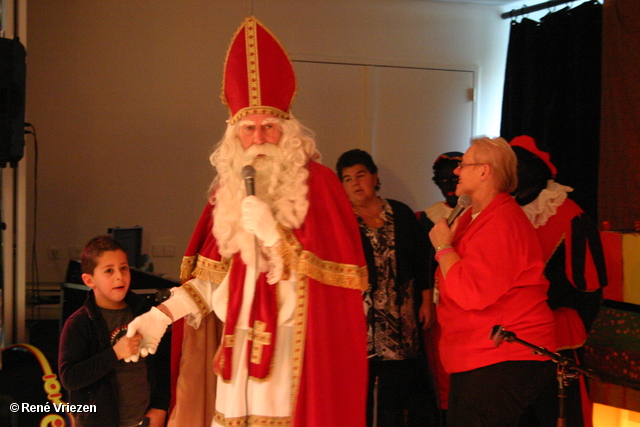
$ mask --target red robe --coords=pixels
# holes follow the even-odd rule
[[[538,227],[536,231],[541,242],[546,265],[545,273],[550,283],[549,292],[549,304],[553,310],[556,323],[556,337],[559,350],[576,349],[583,346],[586,341],[588,331],[598,312],[602,296],[600,291],[607,283],[603,251],[598,229],[575,202],[567,198],[557,209],[556,213],[548,218],[545,224]],[[582,418],[585,427],[592,426],[592,407],[586,387],[584,376],[580,375],[578,383],[569,388],[569,392],[576,393],[578,386],[582,407]],[[570,422],[579,419],[579,407],[565,408],[565,415]],[[563,355],[579,362],[578,353],[570,352]]]
[[[549,297],[549,304],[552,308],[556,317],[556,326],[558,349],[576,348],[582,346],[586,339],[587,330],[597,314],[600,302],[598,297],[592,298],[590,294],[606,286],[606,275],[603,252],[598,230],[594,223],[584,216],[584,211],[568,197],[557,209],[556,213],[548,219],[546,223],[536,229],[541,244],[546,265],[545,273],[550,282]]]
[[[367,372],[366,347],[366,329],[361,292],[367,285],[366,267],[356,220],[349,202],[339,181],[331,170],[315,162],[309,162],[308,197],[309,209],[303,225],[298,230],[280,230],[285,250],[285,265],[296,271],[298,278],[298,306],[296,314],[292,380],[292,407],[291,422],[283,425],[312,427],[329,425],[352,426],[365,426]],[[180,418],[192,426],[194,420],[205,423],[211,415],[215,397],[199,390],[206,390],[205,385],[192,382],[211,375],[211,360],[191,362],[185,360],[194,353],[180,343],[182,332],[189,341],[200,333],[200,329],[215,326],[210,313],[207,324],[194,331],[191,327],[174,324],[174,371],[186,371],[185,366],[204,363],[206,368],[197,367],[191,377],[183,380],[184,387],[180,388],[180,382],[174,374],[174,382],[177,386],[176,412],[181,414],[175,424],[180,426]],[[212,205],[207,205],[194,232],[183,262],[181,278],[197,277],[220,283],[229,269],[229,261],[221,259],[212,231]],[[205,350],[216,347],[217,342],[207,342]],[[197,391],[196,395],[188,394]]]

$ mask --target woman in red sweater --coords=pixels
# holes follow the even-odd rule
[[[474,139],[455,172],[459,177],[455,195],[470,195],[472,207],[449,227],[445,218],[435,225],[430,234],[439,266],[435,276],[438,297],[437,316],[442,329],[439,351],[445,370],[451,374],[448,419],[448,427],[499,426],[516,426],[521,415],[531,403],[546,380],[553,376],[555,364],[546,357],[535,354],[526,346],[509,342],[497,347],[489,337],[493,327],[498,324],[525,341],[555,352],[554,318],[546,302],[548,283],[543,274],[544,262],[540,244],[533,228],[519,206],[509,194],[517,185],[516,156],[503,138],[485,138]]]

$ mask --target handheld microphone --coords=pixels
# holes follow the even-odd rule
[[[246,195],[248,196],[255,195],[254,180],[255,174],[256,172],[254,167],[250,165],[247,165],[243,167],[241,174],[245,182]]]
[[[247,165],[242,168],[241,174],[245,183],[246,196],[251,196],[255,195],[254,179],[256,174],[255,168],[251,165]],[[259,253],[258,238],[254,234],[254,242],[255,266],[259,266]],[[257,281],[259,271],[257,268],[256,271],[254,281]]]
[[[464,210],[470,206],[472,202],[470,196],[466,194],[462,194],[459,198],[456,206],[451,213],[447,219],[447,224],[450,228],[452,224],[453,224],[454,220],[464,212]]]

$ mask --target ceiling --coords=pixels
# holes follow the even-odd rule
[[[504,5],[516,2],[520,0],[431,0],[436,1],[454,3],[470,3],[475,4],[496,5]],[[537,3],[539,1],[533,0],[533,3]]]

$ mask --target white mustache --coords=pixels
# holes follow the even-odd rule
[[[265,144],[257,145],[253,145],[248,148],[244,153],[244,159],[246,162],[253,163],[258,156],[264,156],[278,158],[282,156],[281,149],[276,145],[267,143]]]

